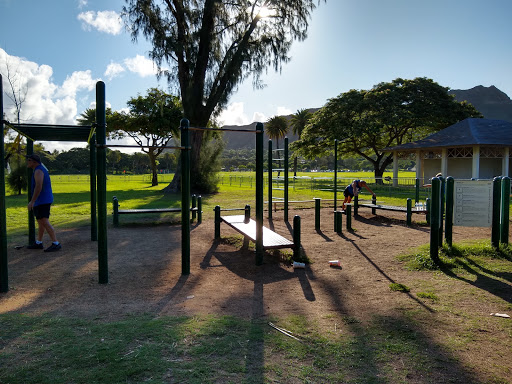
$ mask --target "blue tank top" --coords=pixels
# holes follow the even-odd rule
[[[32,192],[33,194],[36,183],[35,180],[34,175],[37,170],[41,170],[43,173],[43,184],[42,189],[37,199],[34,204],[34,206],[45,204],[51,204],[53,201],[53,196],[50,177],[47,169],[44,165],[40,164],[34,170],[32,177]]]
[[[353,183],[349,184],[346,189],[350,194],[350,195],[354,195],[353,187],[352,185],[355,181],[357,188],[356,186],[358,194],[361,190],[363,188],[358,185],[360,181],[359,178],[358,180],[354,180]]]

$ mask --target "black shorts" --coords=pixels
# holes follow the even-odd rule
[[[343,193],[345,197],[349,197],[349,195],[352,199],[354,196],[354,194],[351,194],[348,189],[349,188],[346,188]]]
[[[50,216],[50,209],[51,203],[49,204],[43,204],[36,206],[34,206],[32,210],[34,215],[37,220],[44,218],[49,218]]]

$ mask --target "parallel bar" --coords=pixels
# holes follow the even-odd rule
[[[504,244],[509,244],[509,215],[510,193],[510,178],[506,176],[502,178],[502,187],[501,200],[502,204],[501,211],[501,231],[500,242]]]
[[[236,132],[255,133],[260,133],[257,129],[255,130],[234,129],[218,128],[205,128],[189,127],[189,130],[192,131],[218,131],[223,132],[221,131],[232,132]]]
[[[287,222],[289,221],[289,211],[288,207],[289,189],[289,167],[288,156],[289,158],[288,146],[289,144],[288,137],[285,137],[284,142],[284,221]]]
[[[35,219],[32,211],[28,211],[28,228],[29,226],[28,244],[35,244]],[[32,188],[33,190],[32,181],[33,171],[31,168],[27,168],[28,192],[28,202],[30,202],[32,195]],[[33,150],[34,146],[33,144],[33,140],[27,138],[26,154],[29,155],[33,154]]]
[[[263,245],[263,173],[263,123],[257,123],[256,127],[259,134],[256,135],[256,194],[255,198],[256,202],[256,258],[255,256],[256,265],[263,265],[263,256],[264,252]]]
[[[430,256],[433,262],[437,265],[440,263],[439,257],[439,239],[440,206],[440,191],[441,187],[439,178],[435,177],[431,180],[432,188],[431,210],[430,225]]]
[[[96,209],[97,200],[96,197],[96,171],[97,167],[96,156],[96,149],[95,145],[96,141],[96,134],[92,134],[90,138],[90,186],[91,226],[91,241],[98,241],[98,227]]]
[[[453,246],[452,245],[453,233],[453,218],[454,196],[454,181],[453,177],[449,176],[446,180],[446,206],[445,229],[445,240],[449,247]]]
[[[492,225],[491,242],[493,247],[497,248],[499,247],[500,233],[500,220],[501,198],[501,178],[496,176],[493,180],[493,201],[492,205],[493,209]]]

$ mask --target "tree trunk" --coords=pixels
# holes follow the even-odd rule
[[[298,176],[297,175],[297,174],[298,158],[296,157],[294,157],[294,177]]]
[[[156,186],[158,185],[157,168],[156,161],[156,157],[153,152],[149,152],[148,155],[150,159],[150,164],[152,172],[152,186]]]

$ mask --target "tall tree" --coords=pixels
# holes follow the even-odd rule
[[[301,155],[311,158],[332,152],[334,139],[339,139],[339,154],[350,156],[361,156],[373,164],[375,177],[380,179],[386,167],[393,162],[392,153],[388,152],[385,148],[416,140],[468,117],[483,117],[471,104],[457,102],[452,95],[448,94],[448,89],[427,78],[416,78],[410,81],[399,78],[391,82],[381,83],[368,90],[351,90],[329,100],[325,106],[315,113],[302,133],[301,139],[292,144]]]
[[[293,134],[296,134],[300,140],[300,138],[304,129],[312,115],[308,109],[301,109],[291,116],[290,125],[292,129]],[[297,167],[298,157],[295,152],[293,156],[294,160],[294,177],[297,173]]]
[[[125,20],[134,40],[141,34],[153,44],[150,55],[171,86],[179,89],[185,115],[190,121],[191,126],[203,127],[226,106],[230,96],[244,80],[252,75],[254,87],[261,87],[261,75],[271,66],[280,71],[283,64],[290,60],[288,54],[293,40],[303,41],[307,36],[308,22],[317,0],[278,1],[274,0],[235,0],[231,1],[207,0],[126,0],[127,4],[124,8]],[[198,178],[201,160],[204,131],[192,131],[191,175],[192,189],[200,185]],[[177,172],[168,190],[179,190],[179,173]]]
[[[114,112],[109,122],[110,129],[124,132],[130,137],[140,146],[142,151],[148,155],[152,172],[152,186],[158,185],[157,172],[157,157],[163,152],[165,148],[178,133],[180,121],[183,116],[180,102],[177,97],[167,94],[157,88],[151,88],[146,96],[140,96],[130,99],[127,103],[129,112]]]

